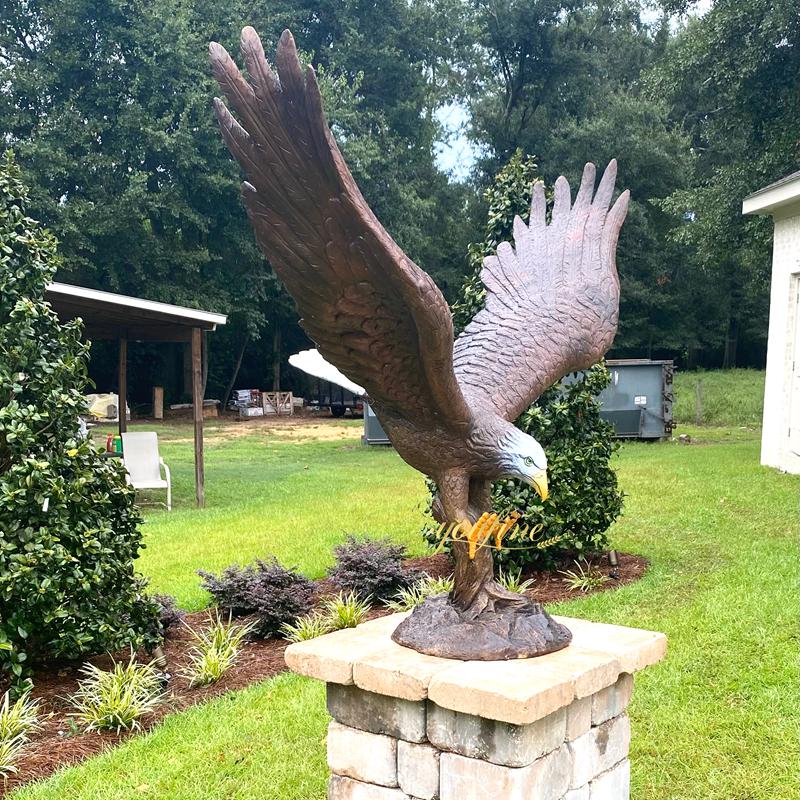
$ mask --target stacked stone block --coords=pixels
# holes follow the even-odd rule
[[[625,711],[632,694],[632,675],[625,673],[611,686],[561,708],[532,723],[517,725],[441,708],[429,700],[408,701],[364,691],[355,686],[328,684],[328,710],[333,718],[328,731],[329,800],[468,800],[481,798],[507,800],[626,800],[629,796],[630,765],[628,759],[630,724]]]
[[[295,672],[327,682],[327,708],[333,720],[328,730],[329,800],[628,800],[630,780],[628,754],[631,732],[626,710],[633,694],[633,673],[663,658],[667,644],[663,634],[572,619],[559,619],[573,631],[573,643],[566,649],[535,659],[506,662],[460,662],[423,655],[393,643],[389,636],[404,615],[394,615],[288,647],[285,661]]]

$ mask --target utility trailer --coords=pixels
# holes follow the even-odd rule
[[[342,417],[348,408],[354,416],[364,413],[364,389],[350,380],[333,365],[326,361],[316,349],[310,349],[291,355],[288,360],[290,364],[315,379],[312,383],[311,394],[307,401],[308,405],[323,408],[329,408],[333,417]]]
[[[360,415],[365,411],[362,397],[343,387],[333,382],[318,378],[312,382],[313,388],[308,402],[308,406],[317,406],[321,408],[329,408],[332,416],[337,417],[343,417],[348,408],[354,416]]]

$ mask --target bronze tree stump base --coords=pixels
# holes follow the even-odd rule
[[[429,598],[398,625],[391,637],[398,644],[429,655],[450,659],[488,661],[531,658],[560,650],[570,644],[572,635],[568,628],[557,622],[535,601],[523,599],[519,604],[510,604],[484,611],[472,620],[459,612],[444,595]]]

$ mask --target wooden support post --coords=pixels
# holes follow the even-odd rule
[[[126,414],[127,402],[127,337],[120,337],[119,342],[118,385],[118,428],[120,436],[127,430],[127,418]]]
[[[192,385],[193,419],[194,423],[194,445],[196,496],[197,507],[203,508],[205,503],[204,492],[203,419],[203,404],[202,329],[193,327],[191,341]]]
[[[153,418],[159,420],[163,420],[164,416],[164,386],[153,386]]]
[[[702,423],[702,380],[698,379],[696,385],[695,408],[695,425],[699,427]]]

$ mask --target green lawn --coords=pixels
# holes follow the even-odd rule
[[[425,546],[418,534],[422,523],[426,497],[423,478],[386,447],[363,447],[358,437],[363,425],[360,421],[328,422],[318,429],[331,440],[292,440],[284,428],[265,433],[264,428],[233,423],[210,425],[205,440],[206,488],[207,508],[200,514],[194,506],[194,471],[190,429],[183,425],[158,428],[161,453],[173,472],[174,511],[147,509],[146,546],[138,568],[151,578],[153,591],[174,594],[182,607],[192,611],[205,606],[209,598],[200,587],[196,569],[219,571],[234,562],[242,563],[274,553],[283,564],[295,565],[312,578],[321,577],[332,560],[332,548],[350,532],[389,537],[407,544],[411,553],[422,554]]]
[[[627,495],[624,515],[612,530],[615,547],[648,555],[653,565],[643,580],[615,591],[560,605],[561,613],[665,631],[671,643],[666,661],[638,675],[633,704],[633,797],[637,800],[770,800],[800,796],[800,754],[797,743],[798,705],[796,542],[800,480],[758,466],[758,431],[687,429],[700,444],[625,444],[616,460],[621,484]],[[356,441],[291,443],[263,437],[224,439],[212,433],[207,459],[209,507],[203,514],[185,508],[170,515],[154,511],[148,515],[149,549],[140,564],[159,590],[170,591],[192,607],[202,602],[192,571],[199,566],[220,567],[272,551],[315,575],[323,569],[331,543],[349,529],[389,535],[421,549],[415,535],[424,494],[420,480],[389,450],[361,450]],[[283,676],[174,716],[150,734],[12,795],[15,800],[119,800],[123,798],[323,800],[326,774],[323,742],[327,720],[321,686],[302,678]],[[181,503],[186,507],[191,493],[189,447],[174,440],[163,449],[176,468]]]
[[[761,370],[747,369],[685,372],[676,372],[674,383],[675,403],[673,409],[674,416],[679,425],[696,423],[696,411],[697,383],[701,384],[701,425],[737,427],[760,427],[762,423],[765,371]]]

